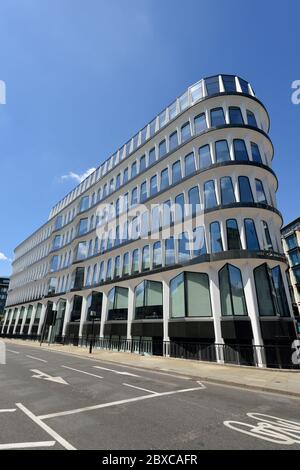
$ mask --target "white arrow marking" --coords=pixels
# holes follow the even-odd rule
[[[68,385],[68,383],[61,377],[53,377],[43,372],[36,369],[31,369],[31,372],[33,372],[36,374],[31,377],[35,378],[42,379],[50,381],[57,383]]]
[[[106,370],[112,372],[116,373],[116,374],[129,376],[136,377],[141,377],[137,375],[132,373],[120,371],[114,370],[107,368],[99,366],[92,366],[98,369]]]

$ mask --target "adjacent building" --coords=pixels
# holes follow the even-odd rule
[[[288,259],[290,269],[289,270],[289,285],[293,308],[294,314],[297,319],[300,326],[300,217],[299,217],[282,228],[281,232],[283,241],[284,250]]]
[[[0,320],[4,314],[4,312],[6,301],[9,285],[10,280],[9,277],[0,277]]]
[[[2,334],[46,338],[52,341],[66,341],[81,344],[90,337],[92,328],[100,346],[153,354],[168,354],[184,357],[259,365],[275,365],[281,353],[289,363],[291,345],[297,334],[286,275],[287,263],[282,247],[280,230],[283,220],[276,203],[277,178],[272,168],[274,149],[268,133],[270,124],[268,112],[247,81],[235,75],[217,75],[199,81],[190,87],[123,145],[88,177],[53,207],[47,222],[15,248],[15,257]]]

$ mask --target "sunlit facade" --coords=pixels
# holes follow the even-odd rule
[[[276,204],[277,179],[272,168],[274,149],[268,134],[270,122],[266,108],[256,97],[250,84],[236,75],[216,75],[199,81],[166,108],[52,209],[47,222],[16,248],[11,281],[2,333],[8,335],[42,335],[50,340],[69,341],[79,344],[90,335],[94,315],[94,334],[106,344],[123,344],[122,348],[140,351],[141,345],[153,354],[171,354],[175,346],[185,351],[195,346],[207,360],[226,361],[224,351],[250,347],[245,362],[266,365],[269,361],[262,347],[275,344],[290,345],[295,337],[296,331],[286,275],[287,265],[282,246],[280,230],[282,218]],[[255,359],[251,349],[253,345],[258,346]]]

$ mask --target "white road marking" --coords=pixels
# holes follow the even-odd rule
[[[46,363],[49,361],[40,358],[34,357],[36,356],[26,355],[26,357],[37,360],[42,362]]]
[[[56,441],[40,441],[38,442],[25,442],[5,444],[0,444],[0,450],[20,449],[27,448],[46,447],[51,447],[55,445]]]
[[[12,409],[0,409],[0,413],[9,412],[15,412],[16,410],[16,408]]]
[[[258,421],[258,423],[249,424],[244,422],[234,421],[224,421],[224,425],[229,428],[239,432],[259,439],[278,444],[285,445],[300,444],[300,423],[298,422],[292,421],[269,415],[258,413],[247,413],[248,417]]]
[[[31,369],[31,372],[35,372],[33,373],[36,374],[31,377],[36,378],[50,381],[61,384],[68,385],[68,383],[61,377],[53,377],[39,370],[35,369]]]
[[[13,350],[7,349],[7,351],[15,354],[20,354],[20,352],[19,351],[15,351]]]
[[[75,450],[77,449],[73,446],[55,431],[46,424],[42,422],[40,418],[35,415],[21,403],[16,403],[16,406],[22,411],[34,422],[39,426],[67,450]]]
[[[122,385],[130,387],[143,391],[148,392],[152,394],[156,394],[159,393],[148,389],[147,389],[132,385],[131,384],[123,383]]]
[[[128,372],[124,372],[111,369],[99,366],[92,366],[95,368],[104,370],[108,371],[121,375],[123,375],[135,377],[140,377],[140,376]]]
[[[66,366],[62,365],[61,367],[74,371],[89,375],[97,378],[103,379],[103,377],[99,375],[94,374],[84,371],[73,368]]]
[[[206,388],[201,382],[196,382],[201,386],[192,388],[159,393],[153,393],[134,398],[121,400],[113,402],[107,403],[81,408],[45,415],[40,415],[38,418],[41,420],[47,419],[74,414],[99,409],[130,403],[145,400],[159,397],[164,396],[175,395],[173,394],[183,393],[201,390]]]

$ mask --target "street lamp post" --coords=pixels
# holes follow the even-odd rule
[[[90,344],[89,351],[90,355],[92,352],[92,350],[94,342],[94,324],[97,313],[95,313],[97,312],[92,310],[91,312],[90,310],[90,317],[92,320],[92,331]]]

